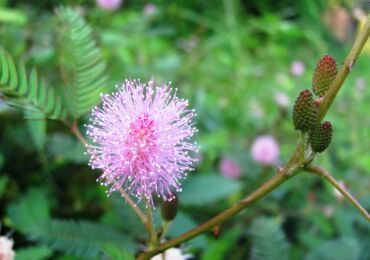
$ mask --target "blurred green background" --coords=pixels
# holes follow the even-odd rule
[[[247,195],[275,173],[274,165],[282,165],[287,161],[294,148],[298,135],[291,123],[291,111],[295,98],[302,89],[311,88],[312,72],[321,55],[328,53],[336,57],[338,65],[343,61],[369,8],[368,1],[335,0],[327,1],[309,0],[217,1],[195,0],[163,1],[124,0],[115,10],[108,10],[94,1],[16,0],[0,0],[0,45],[16,59],[23,59],[29,68],[35,66],[48,85],[63,86],[59,67],[60,57],[56,33],[55,9],[61,5],[73,7],[92,28],[94,37],[107,65],[105,91],[110,92],[126,78],[140,78],[143,82],[153,78],[157,84],[170,81],[197,111],[197,140],[201,146],[200,163],[183,183],[183,191],[180,195],[180,211],[169,231],[169,237],[173,237],[210,218]],[[25,120],[23,111],[9,107],[0,95],[0,235],[9,235],[13,238],[17,259],[130,259],[144,248],[147,236],[142,226],[119,195],[106,198],[105,189],[95,182],[100,172],[91,170],[87,165],[88,160],[83,147],[64,125],[57,121]],[[370,225],[355,209],[336,194],[331,186],[314,176],[302,173],[232,219],[221,225],[218,239],[210,232],[182,245],[182,252],[192,254],[195,259],[370,259]],[[317,156],[315,162],[329,169],[370,211],[370,89],[368,85],[370,81],[369,42],[326,117],[332,122],[334,131],[333,139],[328,151]],[[252,155],[251,148],[256,138],[265,135],[272,136],[278,145],[279,155],[272,163],[262,164]],[[79,120],[82,131],[89,114]],[[160,216],[156,211],[156,224],[161,224]]]

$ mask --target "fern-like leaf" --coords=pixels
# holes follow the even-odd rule
[[[360,258],[359,256],[359,260],[368,260],[370,255],[370,246],[369,248],[370,242],[370,235],[366,235],[364,236],[360,236],[358,239],[358,240],[360,243],[362,248]]]
[[[135,246],[132,240],[121,233],[107,226],[96,223],[85,221],[59,220],[51,220],[39,234],[36,238],[36,240],[49,247],[56,250],[62,251],[66,253],[80,257],[91,258],[95,258],[101,255],[104,246],[107,245],[115,246],[119,248],[133,252],[135,248]]]
[[[17,250],[15,260],[31,260],[29,259],[35,260],[39,260],[50,259],[52,252],[51,250],[45,247],[29,247],[25,248],[22,248]]]
[[[252,240],[251,259],[256,260],[276,260],[283,259],[281,260],[289,259],[289,250],[290,246],[282,230],[278,219],[274,218],[259,218],[253,222],[251,228]]]
[[[50,218],[50,208],[49,203],[47,199],[47,194],[43,190],[37,189],[31,189],[18,201],[12,203],[8,206],[7,211],[10,218],[15,229],[27,234],[31,237],[36,235],[37,236],[44,227],[48,222]]]
[[[57,31],[59,36],[61,60],[61,65],[62,77],[66,84],[65,89],[65,99],[70,113],[74,118],[78,118],[86,113],[99,102],[99,96],[104,90],[107,78],[104,74],[106,65],[102,58],[100,49],[97,46],[92,34],[92,30],[80,15],[76,12],[69,8],[59,8],[57,11],[58,22]]]
[[[133,240],[113,228],[101,224],[88,221],[78,220],[80,221],[50,219],[50,209],[46,193],[41,190],[36,189],[32,189],[22,198],[18,201],[13,203],[8,207],[7,211],[14,228],[27,235],[29,239],[38,243],[50,249],[61,251],[78,257],[91,258],[96,258],[103,255],[103,251],[107,246],[119,248],[131,253],[135,252],[135,244]]]
[[[9,102],[9,104],[17,107],[36,112],[31,114],[36,114],[40,115],[40,113],[51,119],[64,119],[66,114],[63,108],[61,99],[57,95],[54,88],[46,86],[46,85],[42,79],[40,79],[35,69],[32,69],[28,75],[25,66],[23,62],[19,62],[16,64],[10,54],[0,47],[0,90],[5,96]]]
[[[323,260],[358,260],[360,256],[361,248],[359,244],[355,238],[350,237],[337,238],[339,239],[330,240],[313,249],[303,260],[314,260],[318,259]]]
[[[133,254],[121,248],[117,247],[113,245],[106,245],[108,246],[104,246],[104,247],[102,250],[104,254],[104,258],[103,256],[102,259],[107,260],[118,259],[131,260],[135,260],[135,258]]]

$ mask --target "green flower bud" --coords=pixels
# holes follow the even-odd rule
[[[313,151],[318,153],[322,152],[327,149],[331,141],[332,135],[332,127],[331,123],[326,121],[327,122],[324,122],[311,133],[309,137],[309,142]]]
[[[329,55],[324,55],[320,60],[316,66],[313,76],[312,85],[313,91],[317,96],[322,97],[324,96],[328,89],[330,85],[334,80],[337,74],[337,67],[335,58]]]
[[[314,128],[317,121],[318,108],[317,107],[314,103],[313,96],[310,90],[306,89],[301,92],[300,93],[295,102],[295,104],[293,110],[293,120],[294,126],[296,130],[300,130],[304,132],[310,132]]]
[[[171,221],[175,218],[177,214],[179,201],[177,195],[173,194],[174,196],[172,200],[168,201],[164,201],[161,207],[161,215],[163,219],[167,221]]]

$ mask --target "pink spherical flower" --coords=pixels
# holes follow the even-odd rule
[[[289,98],[285,93],[281,92],[277,92],[276,94],[275,92],[275,100],[278,105],[283,108],[287,108],[289,105]]]
[[[256,162],[267,165],[272,164],[277,161],[279,154],[279,147],[276,141],[273,137],[268,135],[264,135],[256,138],[252,146],[251,152],[252,156],[252,157]]]
[[[199,147],[189,140],[197,130],[193,125],[192,120],[195,115],[194,110],[188,109],[188,101],[177,97],[175,92],[167,84],[155,88],[152,81],[147,84],[143,84],[139,81],[127,81],[113,95],[102,95],[102,108],[93,108],[91,121],[87,128],[87,134],[93,141],[94,145],[88,145],[87,150],[91,157],[89,164],[92,168],[102,169],[103,173],[98,180],[106,186],[113,185],[108,192],[109,193],[121,187],[129,193],[137,197],[139,201],[144,197],[148,205],[153,206],[153,196],[157,196],[165,200],[173,199],[172,190],[181,191],[180,179],[186,178],[187,171],[193,170],[193,165],[197,162],[196,155]]]
[[[304,73],[305,69],[305,67],[304,63],[298,60],[294,61],[293,61],[291,65],[291,69],[290,67],[291,73],[295,76],[300,76]]]
[[[152,3],[149,3],[144,6],[144,10],[143,10],[145,15],[148,16],[154,15],[157,11],[157,7]]]
[[[96,0],[97,5],[103,9],[111,11],[114,10],[118,9],[122,3],[122,0]]]
[[[227,158],[222,158],[219,164],[219,169],[223,176],[230,179],[235,179],[239,178],[241,173],[241,169],[239,165],[234,161]]]

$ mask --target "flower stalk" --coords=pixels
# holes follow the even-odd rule
[[[147,223],[147,227],[149,235],[149,249],[153,249],[157,248],[159,242],[158,239],[158,234],[157,234],[153,220],[153,217],[152,210],[148,205],[146,208]]]
[[[313,173],[325,179],[342,194],[346,200],[354,206],[370,223],[370,215],[367,211],[357,200],[357,199],[350,194],[347,189],[346,189],[341,185],[339,183],[330,173],[330,172],[325,169],[321,167],[312,165],[308,165],[303,169],[311,173]]]

